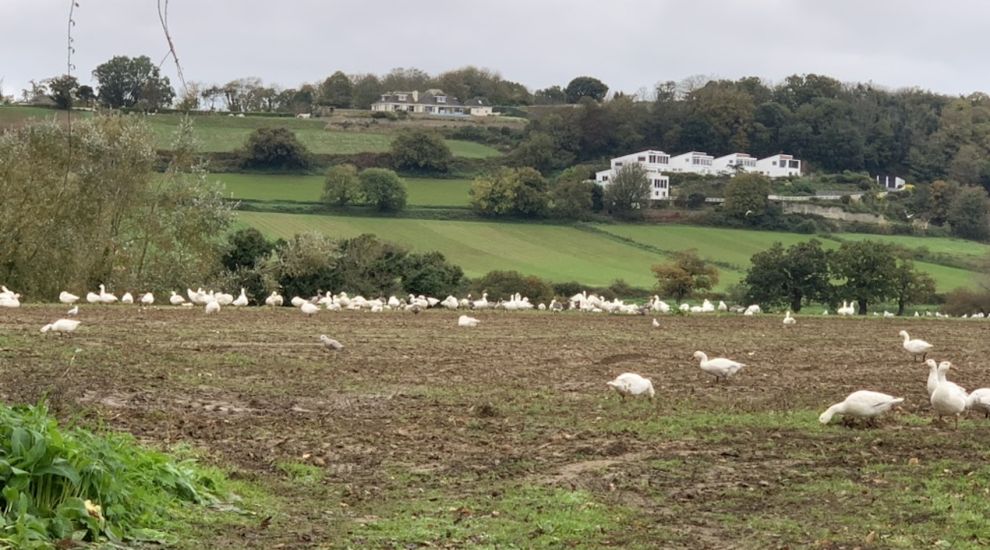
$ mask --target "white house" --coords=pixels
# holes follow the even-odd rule
[[[785,154],[779,154],[764,158],[756,161],[756,171],[761,174],[773,178],[793,176],[799,176],[801,173],[801,161],[793,158],[793,156]]]
[[[906,184],[905,180],[899,177],[890,175],[876,175],[876,182],[884,187],[887,191],[898,191],[903,190]]]
[[[441,115],[462,115],[489,116],[493,114],[492,108],[488,101],[479,97],[462,104],[456,97],[450,96],[438,89],[431,89],[422,93],[415,91],[395,91],[382,94],[379,101],[372,104],[372,111],[383,111],[387,112],[402,111],[411,113]]]
[[[747,172],[755,172],[757,169],[757,159],[746,153],[734,153],[715,158],[712,162],[712,168],[716,174],[723,175],[729,175],[740,171]]]
[[[675,172],[693,173],[697,174],[708,175],[714,173],[713,166],[714,157],[703,152],[694,151],[675,156],[670,158],[670,171]]]
[[[595,180],[599,185],[606,186],[623,167],[633,164],[640,164],[646,172],[650,183],[650,200],[665,200],[669,198],[669,177],[662,173],[669,170],[670,156],[662,151],[647,150],[621,157],[613,158],[611,162],[611,169],[597,172]]]

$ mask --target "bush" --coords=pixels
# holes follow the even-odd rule
[[[370,118],[375,119],[385,119],[395,121],[399,118],[394,112],[382,111],[374,111],[370,114]]]
[[[515,293],[519,293],[528,298],[534,304],[547,303],[554,298],[554,291],[550,284],[535,276],[525,276],[515,271],[492,271],[473,282],[473,287],[477,293],[487,292],[490,300],[505,300]]]
[[[459,266],[449,263],[441,252],[429,252],[421,254],[417,253],[408,255],[403,263],[401,276],[403,289],[408,293],[438,297],[456,293],[461,289],[465,281],[463,271]]]
[[[959,288],[948,293],[945,297],[945,311],[950,314],[956,316],[981,312],[985,314],[990,314],[990,292],[976,290],[965,288]]]
[[[691,209],[696,209],[701,208],[705,203],[707,197],[703,194],[698,192],[694,192],[689,194],[686,200],[686,206]]]
[[[361,197],[360,186],[357,169],[353,165],[345,164],[332,167],[327,171],[322,198],[323,203],[335,206],[343,206],[359,202]]]
[[[253,131],[249,136],[242,154],[242,166],[246,168],[279,169],[288,170],[308,168],[312,164],[310,152],[298,140],[294,133],[288,128],[259,128]]]
[[[394,166],[397,170],[424,173],[444,173],[448,171],[453,156],[449,148],[444,141],[438,134],[424,130],[407,130],[400,133],[392,143],[391,150]]]
[[[270,242],[255,228],[245,228],[232,233],[228,238],[228,247],[221,259],[222,264],[227,270],[232,271],[242,268],[253,268],[259,260],[265,259],[275,246]]]
[[[390,170],[377,168],[371,168],[362,172],[359,177],[361,192],[364,198],[365,202],[382,212],[398,212],[405,208],[407,200],[407,193],[405,185],[401,178],[394,172]]]

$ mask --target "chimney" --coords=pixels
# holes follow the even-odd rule
[[[419,92],[416,90],[415,90],[411,92],[411,93],[413,100],[414,103],[418,103]]]

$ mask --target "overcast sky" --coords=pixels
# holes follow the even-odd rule
[[[775,82],[790,74],[820,73],[846,81],[868,81],[891,88],[914,86],[951,94],[990,91],[987,54],[990,50],[990,2],[946,0],[936,3],[926,0],[506,0],[485,3],[459,0],[392,1],[322,0],[170,0],[169,24],[187,80],[218,84],[249,75],[286,87],[321,79],[338,69],[348,73],[384,73],[395,67],[417,67],[433,74],[471,64],[491,69],[532,89],[565,83],[578,74],[598,77],[615,90],[630,92],[662,82],[701,74],[729,78],[756,76]],[[0,75],[5,95],[18,95],[29,79],[41,79],[65,72],[68,0],[0,0]],[[82,83],[91,83],[91,69],[114,55],[148,55],[157,63],[167,51],[154,0],[77,0],[74,65]],[[174,64],[167,63],[163,69],[177,86]]]

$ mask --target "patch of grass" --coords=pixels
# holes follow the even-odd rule
[[[325,473],[323,469],[314,465],[291,461],[281,461],[277,463],[277,468],[288,476],[294,482],[308,484],[312,484],[317,483],[323,480]]]
[[[418,496],[405,496],[389,509],[380,511],[377,519],[352,529],[350,543],[376,545],[453,545],[459,547],[596,548],[607,542],[611,532],[617,529],[630,511],[597,502],[590,493],[523,484],[496,494],[477,497],[452,497],[431,493]]]

